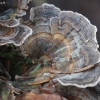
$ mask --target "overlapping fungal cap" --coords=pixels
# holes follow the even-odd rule
[[[30,0],[1,0],[0,3],[0,24],[8,27],[13,27],[18,25],[19,23],[20,22],[16,19],[15,18],[16,14],[18,16],[22,16],[26,14],[26,12],[24,10],[28,8],[27,3],[29,3]]]
[[[24,25],[19,25],[15,27],[8,27],[0,25],[0,45],[4,45],[7,44],[12,43],[17,46],[23,45],[22,44],[28,36],[32,34],[32,31],[28,26]]]
[[[41,5],[43,6],[39,6],[37,7],[31,8],[30,13],[30,20],[26,22],[23,23],[30,27],[33,31],[32,35],[33,33],[33,35],[29,37],[29,38],[34,37],[34,34],[41,33],[45,33],[43,34],[47,33],[50,33],[51,32],[50,29],[50,18],[54,17],[59,15],[60,11],[61,10],[53,5],[51,5],[44,3],[46,4]],[[22,46],[21,48],[24,54],[27,55],[25,52],[27,51],[23,49],[25,48]],[[28,40],[29,42],[29,40],[27,37],[27,39],[23,45],[27,43]]]
[[[65,75],[62,75],[58,76],[60,75],[56,76],[59,77],[57,79],[60,84],[64,86],[76,86],[81,88],[92,87],[97,85],[100,80],[100,64],[95,65],[93,68],[92,68],[88,70],[82,72],[69,74]]]
[[[33,29],[33,34],[28,38],[26,40],[22,46],[21,47],[22,52],[29,56],[31,56],[34,60],[35,62],[35,59],[39,59],[43,56],[45,55],[49,57],[50,59],[48,62],[48,66],[53,68],[49,70],[49,73],[53,73],[55,76],[59,76],[58,79],[60,80],[60,75],[65,76],[66,74],[73,73],[77,73],[73,75],[69,75],[69,81],[68,85],[73,84],[79,87],[83,87],[92,86],[98,82],[100,73],[98,71],[98,66],[95,66],[96,63],[100,62],[100,54],[98,51],[98,46],[96,38],[96,34],[97,28],[93,25],[90,22],[87,18],[82,15],[75,12],[69,11],[61,11],[57,8],[51,5],[45,4],[42,5],[42,6],[31,9],[31,11],[30,20],[24,23]],[[82,77],[82,79],[81,83],[76,83],[79,81],[77,77]],[[92,77],[88,75],[95,73],[96,74]],[[76,79],[75,81],[73,80],[75,77],[76,75]],[[96,77],[96,79],[94,81],[93,78],[94,77]],[[87,81],[85,78],[86,76],[88,79]],[[66,85],[68,81],[65,81],[65,83]],[[64,79],[67,80],[67,79],[68,78]],[[94,69],[91,68],[93,67]],[[90,74],[87,73],[89,72]],[[98,77],[95,76],[97,75]],[[62,81],[63,83],[63,78]],[[60,82],[61,84],[61,81],[59,81]],[[58,14],[57,12],[58,10]]]
[[[100,81],[100,64],[95,65],[94,67],[88,70],[82,72],[69,74],[65,75],[67,74],[53,74],[49,73],[49,72],[51,65],[49,68],[47,63],[45,60],[44,63],[43,63],[45,67],[41,66],[41,64],[37,65],[34,69],[29,72],[28,73],[27,75],[23,76],[16,76],[15,80],[16,79],[15,83],[14,81],[13,84],[13,85],[17,87],[17,88],[24,89],[29,89],[29,90],[36,87],[33,86],[40,84],[41,83],[48,82],[52,79],[50,78],[53,78],[53,81],[57,81],[63,86],[74,86],[82,88],[97,86],[95,87],[96,91],[100,91],[100,86],[98,82]]]
[[[44,27],[47,26],[49,27],[50,23],[50,18],[58,16],[60,12],[60,9],[54,6],[55,5],[50,5],[45,3],[41,6],[36,7],[32,8],[31,7],[30,14],[30,21],[34,22],[32,23],[36,25],[35,26],[37,29],[40,25],[41,29],[44,25]]]
[[[47,60],[48,59],[46,59],[43,64],[46,66],[41,66],[41,64],[39,64],[33,65],[31,69],[30,69],[25,73],[21,76],[17,75],[15,76],[15,80],[16,81],[12,82],[13,86],[15,86],[17,88],[25,90],[32,90],[33,92],[33,90],[36,91],[37,91],[37,88],[38,84],[43,84],[41,83],[49,82],[51,79],[52,78],[55,76],[53,74],[49,74],[48,72],[50,68],[49,66],[48,68]],[[40,61],[44,58],[42,57]]]
[[[99,100],[100,98],[100,96],[98,92],[93,90],[92,88],[87,88],[83,89],[75,87],[72,87],[68,86],[70,87],[65,87],[66,92],[64,92],[64,96],[67,98],[69,99],[67,100]]]
[[[61,36],[63,36],[63,38],[60,43],[60,41],[59,41],[59,45],[60,44],[64,42],[65,44],[66,45],[58,48],[57,47],[58,51],[57,49],[54,53],[56,57],[57,58],[53,60],[57,63],[58,62],[57,66],[58,64],[59,68],[62,64],[62,66],[66,66],[68,64],[67,70],[71,71],[72,72],[76,72],[84,70],[91,68],[94,64],[100,61],[100,55],[97,49],[98,47],[96,37],[96,31],[97,31],[96,27],[90,24],[89,20],[80,14],[72,12],[73,11],[62,11],[59,15],[59,17],[57,17],[51,18],[51,32],[55,37],[56,35],[56,40],[61,40]],[[65,54],[62,53],[66,52],[65,53]],[[65,68],[64,69],[65,71]]]

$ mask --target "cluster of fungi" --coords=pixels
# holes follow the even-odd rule
[[[25,56],[31,57],[33,63],[31,67],[22,75],[15,75],[15,81],[11,80],[10,78],[6,80],[5,76],[0,76],[0,100],[52,100],[100,100],[100,63],[100,54],[98,50],[98,45],[96,35],[97,30],[96,26],[92,25],[88,19],[82,15],[78,13],[70,11],[62,11],[58,8],[51,4],[43,4],[43,5],[31,8],[30,13],[30,19],[27,21],[25,21],[21,18],[17,19],[16,16],[21,17],[26,14],[25,9],[28,9],[27,3],[31,0],[1,0],[0,5],[0,46],[8,45],[9,44],[13,44],[16,48],[20,48],[21,52]],[[1,70],[4,71],[10,77],[9,73],[6,70],[1,64]]]

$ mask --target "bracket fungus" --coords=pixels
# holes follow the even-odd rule
[[[59,82],[63,85],[75,85],[75,86],[84,88],[89,86],[93,86],[97,84],[100,78],[99,66],[95,65],[96,64],[100,62],[100,54],[98,50],[98,46],[99,47],[97,42],[96,35],[97,30],[96,26],[92,25],[88,19],[82,15],[78,13],[70,11],[60,11],[60,9],[52,5],[46,4],[44,4],[41,6],[30,9],[30,20],[26,22],[24,22],[24,24],[29,26],[33,31],[32,35],[27,38],[21,47],[22,52],[26,55],[32,57],[34,61],[38,60],[39,61],[41,57],[46,56],[51,60],[48,60],[48,67],[50,67],[49,72],[47,73],[51,73],[55,75],[54,80],[57,76],[58,83]],[[79,81],[82,80],[81,82]]]
[[[23,45],[22,44],[28,36],[32,34],[32,29],[25,25],[19,25],[15,27],[8,27],[0,25],[0,45],[4,45],[7,44],[12,43],[17,46]]]
[[[15,20],[15,16],[22,16],[26,14],[27,13],[23,10],[28,9],[27,2],[28,4],[30,0],[1,0],[0,3],[0,24],[8,27],[13,27],[19,25],[19,22],[16,18]]]
[[[76,86],[81,88],[92,87],[96,85],[97,85],[100,80],[100,64],[95,65],[93,68],[92,68],[88,70],[82,72],[69,74],[65,75],[59,76],[56,80],[64,86],[70,86],[68,85],[72,86]]]
[[[35,96],[40,100],[41,96],[42,98],[47,100],[49,96],[53,99],[57,98],[61,99],[59,95],[52,94],[52,96],[48,94],[42,94],[43,91],[50,93],[58,93],[60,96],[57,86],[59,87],[59,85],[64,86],[62,87],[68,86],[66,94],[68,99],[68,100],[72,100],[73,97],[76,100],[98,100],[100,88],[100,53],[98,50],[99,45],[96,38],[96,34],[97,30],[96,26],[92,25],[88,19],[82,15],[78,13],[70,11],[62,11],[58,8],[53,5],[46,4],[46,3],[41,6],[31,8],[30,13],[30,19],[27,21],[22,21],[20,18],[20,24],[19,21],[14,17],[17,16],[21,16],[25,14],[24,9],[27,9],[27,3],[31,0],[4,0],[4,2],[0,3],[0,45],[4,45],[7,44],[12,43],[16,46],[20,46],[21,50],[23,54],[30,57],[32,61],[31,64],[34,62],[33,66],[25,69],[25,73],[21,76],[17,75],[15,77],[15,81],[7,80],[4,82],[3,80],[7,78],[1,78],[0,83],[1,86],[0,91],[0,98],[7,98],[4,100],[13,100],[15,99],[13,93],[15,92],[19,94],[18,98],[28,100],[28,99],[32,99],[34,98],[29,96]],[[14,88],[13,90],[9,84],[10,84],[15,87]],[[9,73],[4,73],[9,76],[8,77],[10,80],[10,75],[7,74]],[[26,94],[25,96],[21,95],[21,91],[23,95],[25,92]],[[6,88],[6,93],[7,95],[4,94],[5,90],[5,86]],[[37,87],[42,86],[39,88]],[[48,91],[51,90],[52,88],[52,91]],[[11,5],[8,4],[10,3]],[[25,61],[27,60],[22,60]],[[75,86],[77,87],[72,87]],[[94,91],[91,90],[93,89]]]

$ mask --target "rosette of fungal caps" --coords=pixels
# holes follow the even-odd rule
[[[100,78],[100,70],[99,66],[100,58],[100,54],[98,50],[98,46],[99,47],[97,42],[96,35],[97,30],[96,26],[92,25],[88,19],[82,15],[78,13],[70,11],[62,11],[58,8],[53,5],[45,4],[44,5],[33,8],[31,8],[30,13],[30,20],[27,21],[22,24],[24,24],[31,28],[33,31],[32,35],[29,36],[25,41],[21,47],[22,52],[27,56],[33,57],[32,58],[34,63],[37,64],[33,70],[29,71],[31,72],[26,75],[28,76],[35,77],[35,79],[28,81],[28,85],[38,84],[43,82],[50,81],[51,77],[55,81],[57,81],[64,86],[68,86],[71,85],[83,88],[90,86],[94,86],[99,82]]]
[[[31,30],[28,26],[24,25],[21,25],[19,21],[14,17],[18,16],[22,16],[26,14],[26,12],[24,10],[28,8],[27,3],[31,0],[1,0],[0,3],[0,45],[4,45],[10,43],[12,43],[17,46],[22,45],[22,44],[27,37],[32,34],[32,28]]]
[[[24,10],[28,8],[27,3],[31,0],[0,0],[0,24],[10,27],[13,27],[18,25],[19,23],[19,21],[14,17],[17,16],[22,16],[26,14],[26,12]]]

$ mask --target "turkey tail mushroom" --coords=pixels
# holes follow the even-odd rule
[[[31,9],[30,13],[30,20],[24,23],[33,29],[33,31],[32,35],[28,38],[27,38],[25,42],[21,47],[22,51],[28,55],[38,59],[40,57],[43,55],[48,55],[51,59],[52,57],[54,64],[55,62],[56,69],[68,72],[68,73],[77,72],[83,71],[88,69],[92,67],[97,63],[100,61],[100,55],[97,49],[98,49],[98,46],[96,38],[96,31],[97,31],[96,27],[89,22],[89,20],[82,15],[71,11],[61,11],[57,8],[52,5],[44,4],[42,6],[36,7]]]
[[[3,3],[0,3],[0,24],[8,27],[14,27],[18,25],[19,25],[19,22],[16,18],[15,20],[15,16],[22,16],[26,14],[26,12],[24,10],[28,8],[27,3],[29,3],[30,0],[3,0]]]
[[[84,88],[90,86],[95,86],[98,82],[100,78],[99,76],[100,74],[99,69],[99,65],[95,65],[100,62],[100,54],[98,50],[98,46],[99,47],[97,42],[96,35],[97,30],[96,26],[92,25],[88,19],[82,15],[75,12],[69,11],[61,11],[57,8],[52,5],[46,4],[41,5],[43,6],[36,7],[31,9],[30,13],[30,20],[26,22],[24,22],[24,24],[29,26],[33,31],[32,35],[29,36],[25,41],[21,47],[22,52],[26,55],[32,57],[35,62],[36,58],[38,62],[40,58],[45,55],[49,57],[51,61],[48,61],[48,67],[52,67],[49,71],[50,75],[51,73],[55,75],[53,78],[58,80],[63,86],[72,85],[79,87],[83,87]]]
[[[32,28],[31,30],[28,26],[22,25],[21,25],[14,27],[8,27],[0,25],[0,45],[4,45],[7,44],[12,43],[17,46],[18,46],[22,45],[28,36],[32,34]]]

